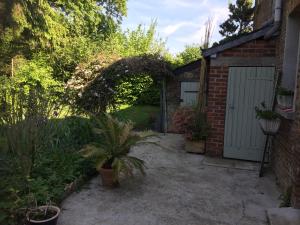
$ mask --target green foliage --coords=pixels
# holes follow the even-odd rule
[[[127,175],[133,175],[133,169],[137,169],[144,175],[144,161],[135,157],[128,155],[131,147],[135,145],[144,138],[132,133],[133,125],[129,122],[123,123],[107,114],[103,114],[97,121],[95,130],[94,128],[95,133],[99,135],[100,141],[89,145],[83,148],[82,153],[86,158],[91,158],[95,160],[97,170],[100,170],[102,168],[113,169],[114,173],[114,179],[118,181],[118,178],[121,173]]]
[[[33,54],[42,52],[49,55],[49,65],[53,68],[55,76],[61,80],[69,79],[75,68],[78,63],[86,60],[98,50],[98,46],[113,33],[117,30],[120,24],[122,17],[126,15],[126,0],[117,0],[113,1],[103,0],[84,0],[72,1],[62,0],[58,1],[54,0],[43,0],[37,1],[31,0],[27,1],[23,0],[13,0],[11,1],[4,1],[0,10],[4,13],[6,18],[2,22],[3,26],[1,31],[0,42],[0,59],[1,72],[7,75],[10,73],[10,67],[11,59],[18,55],[23,55],[26,59],[31,59]]]
[[[127,122],[128,121],[132,121],[135,129],[140,130],[145,130],[152,129],[154,128],[154,124],[155,122],[159,117],[160,108],[155,106],[137,105],[133,106],[131,106],[127,108],[123,109],[117,111],[112,113],[113,116],[117,118],[121,121]]]
[[[123,57],[138,56],[148,54],[156,55],[154,54],[163,55],[167,52],[165,45],[165,41],[158,37],[156,33],[157,25],[156,21],[153,21],[147,30],[141,23],[135,29],[131,30],[128,29],[124,32],[119,30],[111,35],[109,39],[102,45],[102,50],[110,53],[111,54],[115,54]]]
[[[20,60],[13,77],[14,81],[18,84],[20,84],[28,86],[35,86],[40,85],[43,89],[47,90],[54,89],[61,92],[63,91],[62,84],[58,81],[53,78],[53,70],[51,66],[49,66],[47,57],[41,55],[37,55],[31,60]]]
[[[207,117],[206,113],[200,112],[199,110],[195,110],[194,114],[189,123],[187,127],[188,128],[185,135],[188,140],[195,141],[206,140],[209,134],[210,127],[207,121]]]
[[[225,22],[220,25],[221,31],[220,29],[219,33],[226,38],[251,32],[253,29],[253,21],[254,9],[252,5],[253,5],[253,0],[237,0],[235,5],[231,3],[229,5],[229,10],[230,12],[229,17]]]
[[[256,115],[257,118],[259,119],[274,120],[281,117],[280,116],[280,115],[272,110],[268,109],[267,108],[264,102],[260,104],[262,109],[258,108],[260,107],[255,107]]]
[[[195,141],[204,140],[208,137],[209,133],[210,127],[207,121],[207,118],[206,113],[201,112],[197,109],[193,107],[179,107],[175,112],[172,118],[172,128],[173,132],[184,134],[187,139],[190,140]]]
[[[150,74],[153,80],[157,81],[162,77],[172,76],[171,68],[168,63],[158,56],[148,55],[126,58],[117,61],[104,68],[102,68],[96,64],[91,64],[88,69],[81,69],[68,83],[68,88],[74,91],[74,99],[75,105],[74,107],[94,114],[98,114],[104,112],[109,109],[113,109],[118,107],[118,89],[119,85],[122,85],[123,81],[136,76],[144,76],[144,74]],[[140,93],[138,89],[136,93]]]
[[[152,80],[152,84],[149,84],[149,86],[143,90],[139,96],[138,97],[134,104],[137,105],[142,105],[159,106],[160,104],[160,88],[159,84],[155,83]]]
[[[294,94],[294,92],[285,88],[281,87],[280,86],[277,90],[277,94],[279,95],[286,96],[293,96]]]
[[[281,202],[279,206],[280,208],[285,207],[291,207],[291,201],[292,191],[292,187],[289,187],[280,197]]]
[[[122,105],[126,104],[131,105],[135,104],[150,105],[158,105],[160,100],[160,94],[158,86],[157,82],[156,84],[150,76],[146,75],[133,75],[122,80],[122,82],[117,86],[116,90],[117,94],[116,93],[117,103],[118,105]]]
[[[27,83],[27,90],[21,82],[17,83],[3,77],[1,80],[3,85],[0,90],[0,200],[0,223],[11,224],[23,224],[21,220],[25,218],[22,208],[26,209],[32,195],[37,200],[39,204],[44,204],[49,199],[56,201],[60,201],[65,191],[66,185],[73,181],[80,176],[85,176],[93,172],[92,165],[90,162],[82,158],[76,151],[85,144],[93,140],[93,137],[89,120],[74,117],[63,120],[54,119],[50,120],[48,119],[58,115],[53,111],[59,110],[60,102],[57,96],[52,97],[50,90],[46,91],[39,83],[35,86]]]
[[[192,44],[194,45],[186,45],[184,50],[178,54],[176,56],[174,60],[173,59],[173,64],[177,67],[188,64],[189,63],[197,60],[202,58],[201,53],[201,45],[197,44]]]

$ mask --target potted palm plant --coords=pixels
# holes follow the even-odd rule
[[[280,119],[280,115],[272,110],[267,109],[265,105],[265,103],[261,103],[262,108],[258,108],[258,107],[255,108],[256,112],[256,117],[258,118],[260,126],[264,132],[264,133],[269,134],[273,134],[273,135],[277,133],[279,129],[281,121]]]
[[[287,109],[287,108],[291,108],[293,107],[294,93],[293,91],[285,89],[286,88],[280,87],[277,91],[277,102],[280,108]]]
[[[144,161],[135,157],[128,155],[131,147],[148,136],[141,136],[133,133],[133,126],[131,122],[122,122],[114,118],[107,114],[103,114],[100,119],[96,119],[97,128],[94,129],[94,131],[99,138],[99,141],[96,143],[92,143],[84,147],[81,151],[84,157],[90,158],[95,161],[96,167],[100,174],[102,179],[102,184],[107,187],[114,187],[118,186],[119,182],[119,177],[121,173],[128,176],[133,176],[133,170],[136,169],[145,175],[144,167],[145,169]]]

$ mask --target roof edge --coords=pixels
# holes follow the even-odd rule
[[[236,47],[248,42],[259,38],[264,36],[270,28],[271,27],[267,26],[259,30],[254,31],[248,34],[242,36],[235,39],[211,48],[202,51],[204,57],[208,57],[212,55],[223,51],[229,49]]]

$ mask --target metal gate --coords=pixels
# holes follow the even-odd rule
[[[230,67],[229,71],[228,84],[226,110],[224,145],[224,157],[231,158],[255,161],[261,160],[262,154],[264,148],[265,138],[260,128],[256,118],[255,107],[260,105],[263,101],[270,108],[272,105],[274,93],[274,83],[275,71],[274,67]]]
[[[199,87],[199,82],[181,82],[181,106],[193,106],[197,104],[198,95]]]

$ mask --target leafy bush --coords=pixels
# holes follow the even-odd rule
[[[131,106],[125,109],[122,109],[118,111],[112,113],[113,116],[124,122],[131,121],[133,122],[134,128],[134,129],[139,130],[155,129],[155,123],[156,121],[159,117],[160,108],[155,106],[151,106],[143,105],[145,106],[139,105],[135,106]]]
[[[294,94],[294,92],[285,88],[281,87],[279,87],[277,91],[278,96],[279,95],[286,96],[293,96]]]
[[[145,105],[159,105],[160,99],[160,94],[158,86],[149,75],[138,75],[134,76],[131,76],[124,79],[116,88],[116,99],[117,104],[121,105],[125,104],[130,105],[136,104]]]
[[[208,137],[209,133],[210,126],[207,122],[206,113],[198,112],[200,111],[192,107],[179,107],[175,112],[172,118],[172,125],[171,130],[176,133],[184,134],[187,139],[193,141],[205,140]]]
[[[171,128],[172,132],[182,134],[186,133],[186,129],[187,130],[190,123],[190,122],[193,118],[194,109],[190,107],[179,107],[175,112],[172,117],[172,121]]]
[[[198,111],[200,110],[196,110],[193,115],[187,127],[187,129],[185,133],[185,135],[188,140],[195,141],[206,140],[207,136],[208,138],[210,128],[209,124],[207,122],[206,113],[200,112]]]
[[[28,85],[28,91],[12,82],[8,82],[0,89],[0,200],[0,224],[5,224],[14,225],[23,223],[25,210],[33,197],[40,204],[45,204],[49,199],[58,203],[62,198],[67,185],[79,177],[85,177],[94,172],[91,162],[83,158],[76,151],[85,144],[93,140],[93,136],[91,130],[91,122],[87,119],[72,117],[60,120],[56,118],[57,114],[53,112],[60,107],[58,96],[52,96],[39,85],[35,86]]]
[[[261,109],[257,107],[255,107],[256,115],[257,118],[259,119],[274,120],[281,117],[280,116],[280,115],[272,110],[267,109],[265,104],[264,102],[262,103],[261,104],[262,109]]]
[[[154,83],[147,88],[143,90],[143,91],[138,97],[134,104],[137,105],[144,105],[159,106],[160,104],[160,89],[158,85]]]
[[[48,128],[47,126],[48,131],[51,135],[51,136],[46,144],[45,148],[54,150],[74,148],[79,148],[93,140],[94,136],[92,132],[92,123],[90,119],[74,116],[70,116],[72,117],[67,117],[63,119],[53,119],[48,122]]]
[[[56,80],[52,77],[53,71],[53,70],[49,65],[49,60],[46,56],[42,55],[35,55],[35,57],[31,60],[27,60],[20,58],[17,65],[15,69],[16,70],[13,78],[15,82],[19,84],[35,86],[38,85],[45,89],[52,88],[62,91],[62,83]]]

